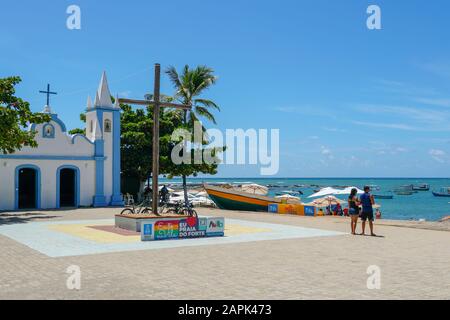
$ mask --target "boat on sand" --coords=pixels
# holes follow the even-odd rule
[[[225,188],[204,184],[204,188],[210,197],[220,209],[230,210],[249,211],[254,211],[267,212],[269,204],[278,203],[283,203],[284,200],[280,199],[273,198],[263,195],[245,192],[238,189],[230,188]]]

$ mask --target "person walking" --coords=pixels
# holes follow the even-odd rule
[[[375,203],[373,195],[370,192],[370,187],[365,185],[364,189],[364,193],[360,198],[361,203],[362,207],[362,212],[361,216],[362,224],[362,231],[361,235],[365,235],[365,229],[366,221],[369,220],[369,224],[371,235],[372,236],[376,236],[374,232],[373,231],[373,223],[374,219],[373,206]]]
[[[356,235],[356,228],[359,215],[359,206],[360,204],[357,195],[357,189],[355,188],[353,189],[352,189],[348,199],[349,215],[351,219],[351,231],[352,235]]]

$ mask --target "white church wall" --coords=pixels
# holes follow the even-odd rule
[[[38,144],[38,148],[25,147],[14,153],[17,155],[32,155],[37,154],[41,155],[64,156],[93,156],[94,152],[94,145],[82,136],[75,136],[73,137],[63,132],[60,125],[54,121],[51,121],[55,131],[54,138],[44,138],[42,135],[42,130],[45,124],[40,124],[35,126],[35,130],[37,131],[36,140]]]
[[[40,186],[40,205],[42,209],[50,209],[56,207],[57,191],[57,169],[62,166],[70,166],[77,167],[81,175],[79,192],[80,206],[91,206],[93,201],[93,196],[95,193],[95,161],[90,160],[82,161],[58,160],[34,160],[12,159],[0,159],[0,175],[3,181],[7,181],[10,183],[0,183],[0,210],[14,210],[16,198],[15,185],[15,172],[17,167],[23,165],[33,165],[39,168],[41,181]]]

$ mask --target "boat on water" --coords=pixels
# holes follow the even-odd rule
[[[376,199],[392,199],[395,197],[392,195],[385,195],[379,194],[375,194],[372,196]]]
[[[397,190],[393,192],[397,195],[404,196],[409,196],[413,194],[415,192],[404,190]]]
[[[435,191],[432,192],[434,196],[439,197],[450,197],[450,187],[444,187],[446,188],[441,188],[440,191],[437,192]]]
[[[263,195],[245,192],[237,189],[230,189],[204,184],[204,188],[209,196],[220,209],[231,210],[250,211],[254,211],[267,212],[269,204],[278,203],[282,203],[284,200],[273,198]]]
[[[417,192],[413,190],[413,185],[403,185],[393,190],[393,191],[396,195],[405,196],[409,196]]]
[[[413,185],[412,188],[414,191],[429,191],[430,189],[430,185],[426,184],[420,184],[418,185]]]

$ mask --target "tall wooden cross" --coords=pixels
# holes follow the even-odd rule
[[[154,88],[153,101],[147,100],[142,100],[119,98],[119,103],[128,104],[152,106],[153,108],[153,147],[152,180],[152,212],[158,214],[159,190],[158,182],[159,170],[159,118],[160,108],[168,107],[186,110],[190,110],[192,106],[188,105],[160,102],[160,64],[156,63],[155,65],[154,82]]]
[[[58,93],[54,92],[51,92],[50,89],[50,84],[47,85],[47,90],[45,91],[38,91],[41,93],[45,93],[47,96],[47,101],[46,105],[49,106],[50,106],[49,100],[50,102],[50,96],[51,94],[55,95]]]

